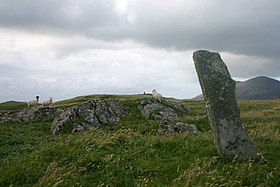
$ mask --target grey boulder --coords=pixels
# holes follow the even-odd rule
[[[0,114],[0,121],[1,123],[18,122],[26,122],[44,117],[51,116],[56,116],[60,114],[64,111],[63,109],[59,109],[48,107],[42,107],[44,108],[39,108],[23,109],[22,111],[16,112],[8,112]]]
[[[159,134],[176,134],[185,133],[192,134],[196,135],[200,133],[196,125],[183,123],[184,122],[174,122],[166,120],[163,120],[160,125],[160,129],[158,131]]]
[[[169,101],[165,100],[159,103],[149,99],[144,99],[146,100],[142,100],[138,106],[138,107],[141,111],[142,115],[146,117],[147,119],[156,120],[168,120],[181,118],[187,116],[187,114],[189,111],[189,109],[185,106],[182,104]]]
[[[128,114],[128,108],[122,105],[118,100],[112,99],[98,99],[96,100],[91,100],[87,102],[80,104],[70,108],[56,118],[54,120],[52,124],[51,131],[54,134],[58,134],[68,125],[72,132],[79,132],[85,129],[93,129],[98,128],[103,125],[114,125],[119,123],[121,119],[125,118]],[[73,127],[73,122],[75,124]]]

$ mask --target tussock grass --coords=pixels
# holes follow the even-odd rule
[[[57,136],[51,135],[50,128],[53,118],[47,118],[26,123],[14,124],[0,124],[0,186],[126,186],[280,186],[280,140],[279,136],[280,124],[280,112],[270,110],[279,104],[280,100],[262,101],[240,101],[242,118],[247,129],[253,140],[263,153],[257,161],[240,162],[233,160],[225,160],[218,155],[213,140],[209,125],[206,118],[206,113],[203,101],[181,100],[176,101],[187,105],[191,110],[190,114],[181,121],[197,125],[202,132],[198,135],[181,134],[175,135],[157,135],[160,121],[152,121],[145,119],[137,108],[138,102],[142,99],[152,97],[148,95],[118,96],[99,95],[74,98],[74,99],[55,103],[56,107],[68,107],[95,98],[113,97],[119,99],[122,103],[130,108],[130,115],[116,126],[108,126],[100,129],[79,134],[64,134]]]

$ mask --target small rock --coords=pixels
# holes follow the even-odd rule
[[[177,122],[172,128],[172,126],[170,127],[176,131],[177,132],[181,132],[179,133],[186,132],[193,134],[198,134],[199,132],[199,131],[196,125],[183,123],[181,122]]]
[[[73,126],[72,134],[73,133],[79,133],[84,131],[85,129],[85,127],[81,124],[77,124],[76,122]]]
[[[161,122],[159,131],[157,131],[161,134],[172,134],[187,133],[196,135],[200,132],[197,127],[197,126],[192,124],[188,124],[180,122],[175,123],[171,121],[165,120]]]

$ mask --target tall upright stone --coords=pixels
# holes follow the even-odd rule
[[[235,97],[236,83],[231,77],[226,65],[221,58],[219,53],[216,53],[203,50],[193,52],[193,58],[195,66],[206,103],[207,114],[209,119],[214,136],[215,142],[221,155],[231,159],[236,158],[240,160],[246,160],[255,158],[258,154],[259,150],[253,143],[247,134],[240,118],[240,111]]]

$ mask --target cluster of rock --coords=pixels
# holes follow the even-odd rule
[[[179,103],[171,102],[166,100],[162,100],[160,103],[150,99],[146,99],[141,101],[138,107],[141,111],[142,115],[146,117],[147,119],[158,120],[165,120],[178,119],[186,116],[189,111],[189,109],[184,105]]]
[[[128,114],[128,108],[122,105],[118,100],[112,99],[100,99],[98,100],[92,100],[75,106],[70,108],[55,118],[52,124],[51,130],[53,134],[58,134],[64,130],[62,129],[70,129],[72,133],[81,132],[87,129],[94,129],[99,127],[103,125],[114,125],[119,123],[121,119],[125,118]],[[144,116],[148,119],[155,120],[160,120],[162,121],[160,126],[159,133],[162,134],[188,133],[195,134],[200,133],[195,125],[185,124],[181,122],[176,121],[181,118],[186,116],[189,110],[185,105],[178,103],[168,101],[164,100],[159,103],[154,100],[150,99],[141,100],[138,106],[143,116]]]
[[[46,107],[42,108],[37,108],[23,109],[22,111],[16,112],[12,112],[0,113],[0,121],[1,123],[18,122],[26,122],[48,116],[56,116],[62,113],[65,110],[59,109],[57,109],[49,107]]]
[[[54,134],[58,134],[62,132],[70,132],[75,133],[84,131],[88,129],[96,129],[103,125],[116,125],[129,114],[128,107],[121,104],[117,99],[102,99],[92,100],[77,105],[67,109],[58,109],[49,107],[33,108],[25,109],[18,112],[9,112],[0,114],[0,123],[15,122],[26,122],[44,117],[50,116],[55,117],[51,126],[51,132]],[[143,116],[151,120],[160,120],[161,124],[158,133],[163,134],[187,133],[198,134],[198,129],[193,124],[186,124],[177,121],[180,119],[186,117],[190,110],[184,105],[180,103],[165,100],[159,101],[151,99],[146,99],[139,102],[138,108]]]
[[[195,125],[191,124],[187,124],[180,122],[176,122],[181,118],[185,118],[190,110],[189,108],[188,108],[184,105],[180,103],[173,102],[165,100],[160,101],[162,102],[157,102],[156,100],[146,99],[139,102],[138,109],[142,112],[140,113],[148,119],[155,120],[161,120],[160,129],[159,127],[158,133],[161,134],[171,134],[184,133],[197,134],[200,132],[199,131]]]
[[[52,124],[51,130],[53,134],[59,134],[64,129],[66,125],[70,125],[69,129],[70,128],[72,132],[80,132],[86,129],[92,129],[100,127],[102,125],[113,125],[119,123],[121,119],[125,118],[128,114],[128,108],[122,105],[118,100],[112,99],[99,99],[95,100],[91,100],[87,102],[80,104],[70,108],[55,118]]]

